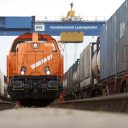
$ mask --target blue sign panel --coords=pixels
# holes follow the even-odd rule
[[[6,17],[5,24],[7,29],[8,28],[31,28],[32,26],[32,17]]]
[[[100,34],[100,30],[102,26],[105,22],[85,22],[81,21],[75,22],[66,22],[62,21],[64,22],[43,22],[42,25],[42,31],[47,34],[49,34],[55,36],[60,36],[60,33],[63,32],[84,32],[84,35],[87,36],[98,36]]]
[[[29,32],[33,32],[31,31],[27,31],[19,30],[21,31],[18,30],[16,31],[0,31],[0,36],[18,36],[25,33]]]
[[[0,36],[16,36],[22,34],[26,32],[32,32],[34,29],[33,24],[35,21],[35,17],[33,16],[31,17],[0,17]]]
[[[0,30],[4,28],[5,26],[5,17],[0,17]]]
[[[100,32],[100,29],[105,22],[97,21],[93,22],[89,21],[55,21],[46,21],[36,22],[35,20],[35,16],[31,16],[33,17],[0,17],[0,35],[3,36],[16,36],[26,32],[31,32],[36,31],[40,33],[43,33],[48,34],[54,36],[60,36],[61,32],[84,32],[84,35],[87,36],[98,36]]]

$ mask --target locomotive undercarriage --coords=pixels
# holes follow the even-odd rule
[[[71,93],[65,96],[65,100],[69,100],[80,99],[86,98],[97,97],[102,95],[102,89],[105,87],[94,85],[88,85],[88,86],[81,88],[77,88],[79,89],[75,90]]]
[[[115,76],[111,76],[111,77],[101,81],[97,84],[87,85],[83,87],[85,88],[80,88],[80,87],[73,91],[67,95],[65,96],[65,100],[81,99],[86,98],[96,97],[103,96],[118,94],[123,93],[128,93],[128,70],[126,71],[124,71],[116,75],[116,78]]]
[[[11,79],[10,83],[8,87],[8,92],[12,99],[16,100],[31,99],[48,99],[50,100],[55,99],[60,96],[58,95],[62,92],[63,88],[62,84],[60,83],[60,79],[58,77],[54,76],[16,76],[12,78]]]

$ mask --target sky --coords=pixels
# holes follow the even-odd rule
[[[37,18],[37,20],[42,18],[46,17],[49,19],[57,19],[55,18],[66,16],[68,10],[70,10],[70,3],[73,2],[74,4],[74,10],[76,11],[76,15],[78,15],[85,18],[85,19],[88,18],[96,17],[96,16],[101,19],[104,19],[104,17],[109,18],[120,6],[125,0],[0,0],[0,16],[36,16]],[[91,42],[96,40],[96,37],[86,37],[84,43],[80,45],[72,44],[67,45],[63,46],[65,47],[64,55],[65,53],[65,60],[67,60],[65,64],[65,70],[67,70],[78,57],[83,48],[87,45],[87,43],[91,41]],[[16,37],[0,37],[1,46],[0,49],[0,68],[5,75],[6,73],[6,56],[9,52],[10,46],[11,48],[11,44],[12,40]],[[59,38],[57,37],[56,37],[57,39]]]
[[[70,3],[73,2],[74,4],[74,8],[76,11],[78,15],[87,16],[111,16],[116,10],[125,0],[0,0],[0,15],[3,16],[22,16],[26,15],[29,16],[33,15],[40,16],[59,16],[66,15],[67,11],[68,9],[69,11]]]

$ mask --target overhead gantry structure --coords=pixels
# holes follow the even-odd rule
[[[36,32],[48,34],[52,36],[60,36],[65,35],[65,33],[70,35],[70,34],[75,32],[75,34],[80,32],[83,33],[83,36],[99,36],[100,30],[100,29],[105,22],[106,21],[85,21],[79,16],[75,16],[75,11],[73,11],[73,3],[71,3],[70,6],[71,6],[71,10],[69,11],[68,12],[66,17],[59,19],[61,20],[55,21],[37,21],[35,20],[35,16],[25,17],[18,17],[20,16],[14,17],[15,16],[0,17],[0,36],[17,36],[24,33],[28,32],[32,32],[36,31]]]

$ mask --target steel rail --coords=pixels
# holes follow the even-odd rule
[[[52,107],[66,108],[70,109],[85,110],[101,111],[117,112],[128,113],[128,94],[118,94],[120,95],[105,96],[101,97],[89,98],[77,100],[67,101],[59,103],[53,103],[49,106]]]
[[[12,109],[16,106],[15,103],[10,102],[6,101],[0,101],[0,110]]]

